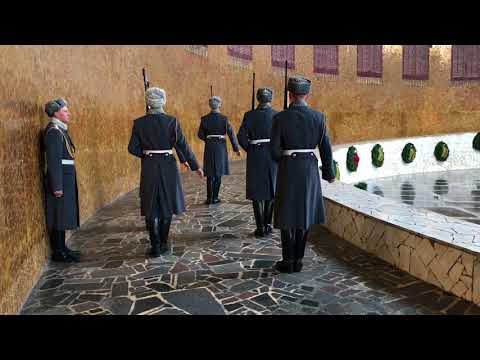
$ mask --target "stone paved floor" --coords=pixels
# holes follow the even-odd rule
[[[278,229],[271,237],[259,240],[253,237],[254,221],[250,202],[244,199],[244,162],[234,162],[232,166],[232,175],[224,178],[221,192],[222,204],[208,206],[201,204],[205,197],[205,183],[190,173],[183,178],[188,212],[173,219],[171,237],[171,252],[157,259],[149,259],[145,255],[148,250],[148,237],[139,211],[137,191],[133,191],[100,211],[74,234],[70,243],[72,247],[83,250],[84,260],[78,264],[50,264],[21,310],[21,314],[150,314],[154,315],[185,314],[480,314],[480,307],[448,294],[401,271],[317,227],[311,233],[306,253],[304,271],[293,274],[277,274],[272,268],[273,263],[281,257]]]

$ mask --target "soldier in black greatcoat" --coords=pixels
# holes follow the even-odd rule
[[[221,98],[217,96],[212,96],[209,101],[211,112],[201,118],[200,126],[198,132],[198,137],[205,142],[204,155],[204,171],[207,178],[207,199],[206,204],[214,204],[220,202],[218,196],[220,189],[222,175],[230,175],[229,168],[228,155],[226,143],[226,135],[228,135],[234,151],[240,157],[240,152],[238,144],[232,128],[227,117],[219,112],[222,102]]]
[[[78,262],[80,258],[80,252],[69,249],[65,243],[65,230],[71,230],[79,227],[79,208],[78,191],[75,164],[75,147],[68,131],[68,124],[71,120],[67,102],[61,98],[48,102],[45,106],[45,111],[51,119],[44,132],[44,143],[46,154],[46,171],[45,182],[46,204],[46,219],[52,253],[52,260],[62,262]]]
[[[305,101],[310,90],[311,81],[302,77],[293,77],[288,80],[288,87],[290,103],[289,108],[275,115],[272,131],[271,142],[272,157],[279,161],[274,210],[274,227],[281,229],[282,254],[283,259],[276,264],[276,269],[281,272],[291,273],[301,271],[308,231],[312,224],[321,224],[325,222],[325,213],[321,188],[318,160],[314,151],[318,146],[322,164],[322,178],[330,182],[334,182],[335,177],[333,166],[332,150],[327,132],[325,115],[310,108]]]
[[[258,107],[245,113],[242,124],[237,135],[238,141],[240,145],[247,153],[246,194],[247,199],[252,200],[256,224],[257,228],[255,232],[256,236],[261,237],[272,232],[272,227],[273,201],[275,192],[277,169],[277,163],[273,159],[271,155],[270,140],[273,118],[277,111],[272,109],[271,104],[273,93],[271,89],[267,88],[258,88],[256,97],[259,103]]]
[[[181,162],[186,163],[190,169],[197,172],[199,176],[203,178],[203,171],[200,169],[194,154],[187,143],[179,122],[174,116],[168,115],[164,112],[163,108],[166,102],[166,95],[163,89],[153,87],[146,90],[146,98],[149,109],[147,115],[140,117],[134,121],[131,137],[128,147],[128,151],[135,156],[141,158],[141,176],[140,183],[141,215],[145,217],[147,228],[150,234],[151,248],[150,255],[156,258],[168,250],[167,241],[173,214],[181,214],[186,210],[183,192],[178,167],[172,150],[174,147]]]

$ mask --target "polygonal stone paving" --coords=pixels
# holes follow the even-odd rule
[[[82,262],[77,264],[64,264],[50,263],[21,310],[21,314],[108,314],[173,315],[196,314],[323,314],[480,314],[480,307],[446,293],[397,269],[317,227],[310,232],[302,273],[280,274],[273,270],[274,262],[281,258],[279,231],[275,230],[272,236],[260,239],[251,236],[255,226],[251,204],[245,200],[245,161],[231,163],[232,176],[223,177],[220,204],[207,206],[202,204],[205,199],[205,183],[192,174],[183,174],[183,185],[188,211],[181,216],[174,217],[171,228],[169,252],[157,259],[148,259],[149,241],[139,210],[138,190],[131,192],[99,211],[72,236],[69,245],[83,252]]]

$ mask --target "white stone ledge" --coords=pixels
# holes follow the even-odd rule
[[[480,254],[480,225],[470,223],[426,210],[412,207],[394,200],[385,198],[357,188],[351,185],[340,182],[336,182],[331,184],[322,180],[322,189],[324,198],[336,204],[352,210],[358,213],[375,219],[387,225],[396,227],[400,229],[432,240],[441,242],[444,245],[452,246],[466,251],[472,254]]]

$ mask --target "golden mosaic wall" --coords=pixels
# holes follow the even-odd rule
[[[126,152],[133,118],[143,115],[144,107],[141,68],[147,66],[152,85],[161,85],[167,92],[167,111],[179,118],[188,139],[200,160],[204,145],[195,137],[200,116],[208,112],[207,102],[212,84],[215,93],[224,99],[223,112],[229,116],[236,131],[244,113],[251,105],[251,72],[255,69],[257,86],[271,86],[275,92],[274,107],[280,110],[283,105],[283,69],[272,70],[270,45],[253,46],[253,63],[235,61],[227,55],[226,46],[209,46],[207,51],[188,51],[184,45],[172,46],[0,46],[0,209],[0,313],[15,313],[36,281],[48,255],[48,242],[45,234],[41,172],[42,158],[39,152],[39,135],[48,120],[43,112],[43,105],[48,99],[63,96],[69,100],[73,116],[71,133],[78,150],[77,162],[82,222],[103,206],[137,186],[140,163]],[[401,46],[385,46],[383,85],[356,83],[356,46],[340,46],[340,74],[337,79],[315,79],[310,104],[327,113],[334,143],[354,142],[380,138],[478,130],[478,87],[453,87],[449,86],[450,66],[450,47],[433,47],[431,54],[431,81],[415,86],[401,80]],[[296,46],[296,70],[291,72],[313,77],[313,46]]]

